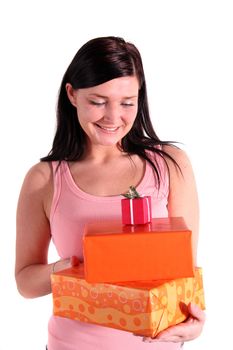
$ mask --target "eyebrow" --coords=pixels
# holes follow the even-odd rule
[[[94,96],[92,97],[97,97],[107,99],[110,97],[98,94],[93,94],[93,93],[89,95],[89,97]],[[129,96],[121,97],[124,99],[129,99],[136,98],[139,96],[137,95],[132,95],[134,96]]]

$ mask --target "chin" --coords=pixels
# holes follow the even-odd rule
[[[109,147],[113,147],[118,146],[116,145],[120,142],[116,141],[118,142],[99,142],[98,145],[103,146]]]
[[[116,146],[121,140],[121,138],[117,137],[102,137],[104,138],[99,138],[92,143],[96,145],[107,146]]]

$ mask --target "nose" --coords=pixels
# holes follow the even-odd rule
[[[121,106],[114,104],[108,104],[105,109],[104,118],[106,121],[111,122],[111,124],[115,125],[117,121],[121,118]]]

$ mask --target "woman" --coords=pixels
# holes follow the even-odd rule
[[[16,280],[19,291],[24,297],[31,298],[42,296],[51,292],[50,275],[52,271],[58,271],[68,267],[75,263],[75,258],[82,262],[82,237],[84,224],[92,221],[119,218],[121,194],[127,192],[131,185],[137,187],[138,192],[152,196],[153,216],[182,216],[193,233],[193,252],[196,257],[198,233],[198,202],[193,172],[188,158],[185,153],[170,143],[161,141],[154,131],[150,120],[147,100],[146,85],[140,54],[135,46],[117,37],[95,38],[82,46],[73,59],[64,76],[61,84],[57,108],[57,128],[52,148],[48,156],[42,158],[40,162],[31,168],[25,178],[19,199],[17,215]],[[131,333],[52,316],[49,323],[48,350],[132,349],[179,349],[183,342],[196,338],[201,332],[204,322],[204,314],[197,306],[189,304],[190,317],[187,321],[162,332],[154,339],[133,336]],[[61,258],[53,264],[48,264],[47,257],[51,237]]]

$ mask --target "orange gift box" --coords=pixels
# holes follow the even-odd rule
[[[85,226],[84,245],[85,278],[88,282],[101,283],[113,283],[118,282],[147,280],[168,279],[174,279],[182,277],[194,277],[194,271],[191,232],[187,227],[182,217],[172,217],[170,218],[164,218],[154,219],[149,223],[142,225],[122,225],[121,221],[107,221],[103,223],[93,223]]]
[[[131,282],[112,285],[110,284],[91,284],[84,280],[82,266],[79,266],[55,273],[51,275],[53,299],[53,305],[54,315],[99,325],[127,331],[140,335],[154,337],[156,334],[170,326],[177,324],[186,320],[188,316],[187,306],[191,301],[198,305],[201,309],[205,309],[202,275],[202,268],[196,268],[195,273],[195,277],[183,278],[171,281]]]

